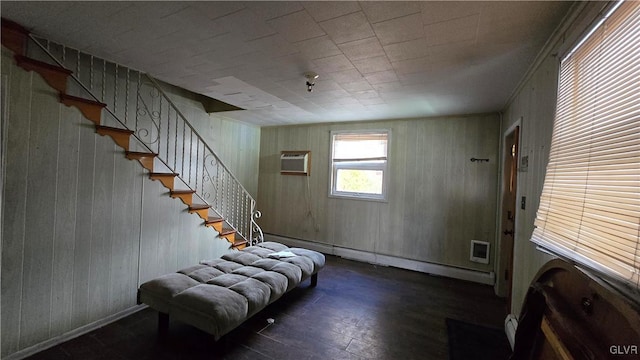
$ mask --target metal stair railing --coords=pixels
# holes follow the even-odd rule
[[[211,209],[251,245],[263,241],[263,233],[256,221],[262,215],[255,209],[256,201],[208,145],[152,77],[144,73],[53,42],[30,33],[30,38],[44,54],[58,65],[73,71],[71,76],[84,92],[96,101],[106,104],[105,110],[116,126],[132,130],[135,141],[133,145],[137,151],[154,153],[161,166],[168,172],[176,173],[186,190],[194,191],[200,202],[211,206]]]

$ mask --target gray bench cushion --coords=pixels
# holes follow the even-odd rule
[[[282,244],[271,242],[265,242],[237,252],[226,254],[221,258],[203,262],[172,274],[168,274],[142,284],[139,290],[139,301],[147,304],[160,312],[192,325],[212,334],[217,339],[239,325],[244,321],[297,286],[304,280],[317,273],[325,264],[324,254],[305,249],[289,248]],[[270,254],[284,250],[292,252],[296,256],[277,259],[269,258]]]

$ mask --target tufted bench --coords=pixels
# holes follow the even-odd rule
[[[213,335],[216,340],[227,333],[308,278],[311,278],[311,286],[316,286],[318,272],[325,265],[325,258],[323,254],[310,250],[298,248],[290,248],[282,244],[273,242],[265,242],[225,255],[218,259],[207,261],[149,281],[141,285],[138,291],[138,303],[144,303],[159,312],[159,329],[161,333],[167,332],[169,317],[187,323]]]

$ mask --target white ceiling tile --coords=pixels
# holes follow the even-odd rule
[[[353,92],[353,97],[359,100],[366,99],[377,98],[379,97],[378,92],[372,89],[370,90],[359,91],[354,93]]]
[[[414,1],[367,1],[361,2],[361,6],[366,14],[371,23],[375,23],[412,14],[421,12],[421,6],[420,2]]]
[[[404,42],[392,44],[384,46],[383,47],[390,61],[392,62],[423,57],[428,55],[427,45],[424,38],[419,39],[412,40]]]
[[[479,42],[484,43],[509,43],[520,42],[535,37],[536,29],[542,27],[536,22],[545,17],[542,16],[543,9],[552,9],[557,6],[560,14],[563,4],[561,3],[553,3],[548,6],[535,2],[516,2],[514,3],[496,4],[490,4],[486,6],[479,20],[479,28],[478,32]],[[547,29],[549,25],[549,23],[541,26]]]
[[[210,53],[215,55],[220,59],[227,59],[241,55],[250,53],[254,51],[246,42],[242,41],[236,34],[230,33],[226,33],[201,42],[204,49],[213,49]]]
[[[147,4],[141,3],[134,3],[134,6],[140,8],[142,13],[147,15],[147,18],[155,19],[156,18],[160,19],[171,15],[178,12],[183,9],[189,6],[189,4],[185,2],[174,2],[168,1],[166,2],[158,2],[151,9]]]
[[[315,89],[311,96],[314,100],[314,102],[316,98],[319,98],[330,99],[331,101],[335,101],[340,98],[349,97],[350,95],[348,92],[341,88],[335,88],[337,89],[325,90],[320,90],[316,91]]]
[[[328,36],[322,36],[298,42],[294,44],[304,56],[305,56],[309,59],[315,59],[327,57],[341,54],[340,50]]]
[[[12,20],[17,21],[28,18],[34,21],[38,21],[39,26],[47,26],[47,24],[54,24],[55,16],[70,13],[80,13],[85,9],[73,9],[76,7],[76,3],[72,2],[52,2],[46,6],[35,6],[28,8],[13,7],[12,12]],[[6,10],[9,5],[6,1],[2,3],[2,13],[3,19],[6,15]],[[64,27],[73,26],[74,21],[67,20],[63,21]],[[24,26],[30,29],[34,26],[23,23]],[[102,10],[104,13],[104,8]]]
[[[376,105],[386,104],[385,100],[379,97],[374,97],[376,98],[359,99],[359,102],[363,105],[367,106]]]
[[[315,82],[314,91],[315,91],[324,93],[329,91],[338,90],[342,90],[342,87],[336,82],[334,80],[325,78],[326,79],[320,79],[320,78]],[[303,83],[302,80],[301,83]]]
[[[192,7],[185,7],[176,12],[161,18],[161,21],[171,25],[166,27],[192,34],[190,36],[198,35],[199,33],[207,31],[207,28],[211,26],[212,20],[207,17],[197,9]],[[198,31],[194,31],[193,28],[198,29]]]
[[[475,53],[474,49],[476,48],[474,41],[470,40],[471,41],[464,41],[448,43],[429,47],[429,60],[430,64],[438,64],[442,63],[455,64],[470,64],[473,58]]]
[[[318,23],[333,40],[337,44],[368,38],[374,36],[374,33],[364,14],[361,11]]]
[[[424,56],[426,57],[422,57],[392,62],[393,69],[395,70],[397,74],[408,74],[420,72],[424,71],[425,68],[429,67],[430,62],[428,56]]]
[[[384,51],[377,38],[376,37],[372,37],[366,39],[358,40],[346,43],[340,44],[339,47],[347,58],[351,60],[358,60],[385,55]]]
[[[475,14],[465,17],[446,21],[428,25],[425,25],[424,29],[426,36],[426,42],[429,46],[466,41],[474,41],[477,39],[479,15]]]
[[[300,95],[304,95],[303,91],[307,91],[307,88],[305,84],[306,79],[301,75],[299,78],[280,81],[277,82],[277,84],[290,91],[297,92],[301,93],[300,94]]]
[[[353,65],[363,74],[392,70],[393,68],[386,56],[380,56],[378,57],[370,58],[359,60],[354,60]]]
[[[155,39],[177,31],[175,28],[167,26],[163,26],[164,24],[162,20],[158,18],[150,18],[142,20],[138,20],[134,29],[136,33],[136,37],[142,41],[147,41],[151,39]],[[99,31],[111,33],[111,28],[112,24],[106,23],[96,24]]]
[[[303,6],[297,1],[248,1],[250,2],[243,2],[246,7],[251,9],[256,15],[260,16],[263,20],[267,20],[283,16],[303,10],[304,10]]]
[[[248,9],[244,9],[212,21],[216,24],[220,24],[225,30],[239,35],[239,38],[243,40],[251,40],[268,36],[276,33],[275,29],[264,22],[256,15]],[[246,26],[246,24],[254,24],[251,26]]]
[[[481,1],[424,1],[422,4],[422,12],[421,12],[424,24],[432,24],[481,13],[484,7],[491,2]]]
[[[401,92],[405,87],[403,84],[396,80],[396,81],[385,82],[381,83],[373,84],[372,87],[379,93],[381,97],[386,93],[395,92]]]
[[[59,2],[60,6],[65,6],[64,10],[65,14],[73,16],[78,22],[95,21],[99,19],[108,19],[113,17],[112,21],[123,11],[133,6],[132,2],[118,2],[116,5],[109,2],[102,2],[94,1],[96,2],[73,1],[71,2]],[[88,11],[94,11],[99,17],[90,19],[82,16]],[[47,15],[55,17],[57,9],[54,9],[55,10]],[[33,15],[38,15],[38,12]]]
[[[382,83],[397,82],[398,78],[393,70],[389,70],[387,71],[383,71],[369,74],[365,75],[365,79],[371,84],[373,85]]]
[[[271,80],[275,82],[294,79],[304,79],[303,73],[307,71],[314,71],[315,65],[311,62],[306,62],[301,58],[300,54],[289,55],[271,59],[277,65],[265,69],[265,73]]]
[[[296,42],[308,39],[325,35],[324,31],[320,27],[307,12],[303,10],[290,14],[269,20],[267,23],[275,29],[290,42]]]
[[[338,104],[343,105],[349,106],[358,104],[359,105],[360,104],[358,100],[351,96],[345,96],[347,97],[342,97],[335,100]],[[349,109],[352,110],[354,109]]]
[[[374,30],[381,44],[384,45],[412,40],[423,37],[424,35],[424,31],[421,14],[417,13],[415,14],[409,15],[373,24]]]
[[[386,2],[284,2],[94,2],[30,2],[2,1],[2,16],[22,24],[36,34],[149,73],[164,81],[213,97],[218,93],[257,110],[224,113],[228,118],[264,125],[411,117],[453,114],[499,110],[513,90],[550,34],[571,6],[570,2],[515,1],[499,2]],[[307,93],[303,73],[310,70],[318,72],[321,76],[313,93]],[[234,85],[228,82],[216,83],[216,79],[235,79],[244,84],[236,95],[223,95],[233,93]],[[420,22],[424,24],[421,35],[415,29]]]
[[[326,109],[335,108],[336,102],[336,98],[332,97],[315,97],[313,100],[314,104],[321,106],[326,107]]]
[[[235,64],[227,61],[223,62],[207,62],[193,65],[188,67],[191,69],[201,74],[206,74],[210,76],[213,72],[219,73],[219,70],[230,68]],[[224,75],[228,71],[224,71]]]
[[[332,72],[328,74],[330,77],[340,84],[364,80],[364,78],[358,70],[354,68],[354,69]]]
[[[268,57],[269,58],[276,56],[290,55],[298,52],[298,49],[290,43],[279,34],[275,34],[267,36],[252,40],[246,41],[246,45],[253,49],[261,51],[268,55],[273,55]],[[264,61],[265,57],[261,58],[252,59],[257,62]]]
[[[357,81],[345,83],[341,84],[342,88],[349,92],[356,92],[360,91],[371,90],[373,89],[371,85],[365,80],[360,80],[362,81]]]
[[[335,18],[344,15],[360,11],[361,9],[358,2],[354,1],[303,1],[301,3],[304,7],[315,20],[319,22]]]
[[[195,9],[201,14],[211,19],[217,19],[241,10],[245,8],[245,4],[241,2],[227,1],[217,2],[201,1],[188,2],[189,6]],[[163,2],[157,2],[157,5]]]
[[[326,72],[328,73],[342,71],[352,69],[354,66],[343,54],[313,60],[313,62],[322,72]]]

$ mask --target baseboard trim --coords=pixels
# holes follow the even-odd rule
[[[273,241],[282,243],[289,246],[305,248],[326,254],[339,256],[344,258],[378,265],[389,266],[436,275],[469,281],[489,285],[494,285],[495,281],[495,274],[492,272],[485,272],[420,261],[387,255],[382,255],[360,250],[356,250],[322,243],[291,238],[273,234],[264,234],[266,241]]]
[[[5,360],[20,360],[70,340],[100,328],[144,309],[149,306],[143,304],[134,306],[112,315],[89,324],[80,327],[63,334],[57,336],[9,355],[2,358]]]
[[[515,343],[515,334],[517,330],[518,325],[518,321],[517,317],[513,314],[508,314],[504,321],[505,333],[510,344],[512,350],[514,349]]]

